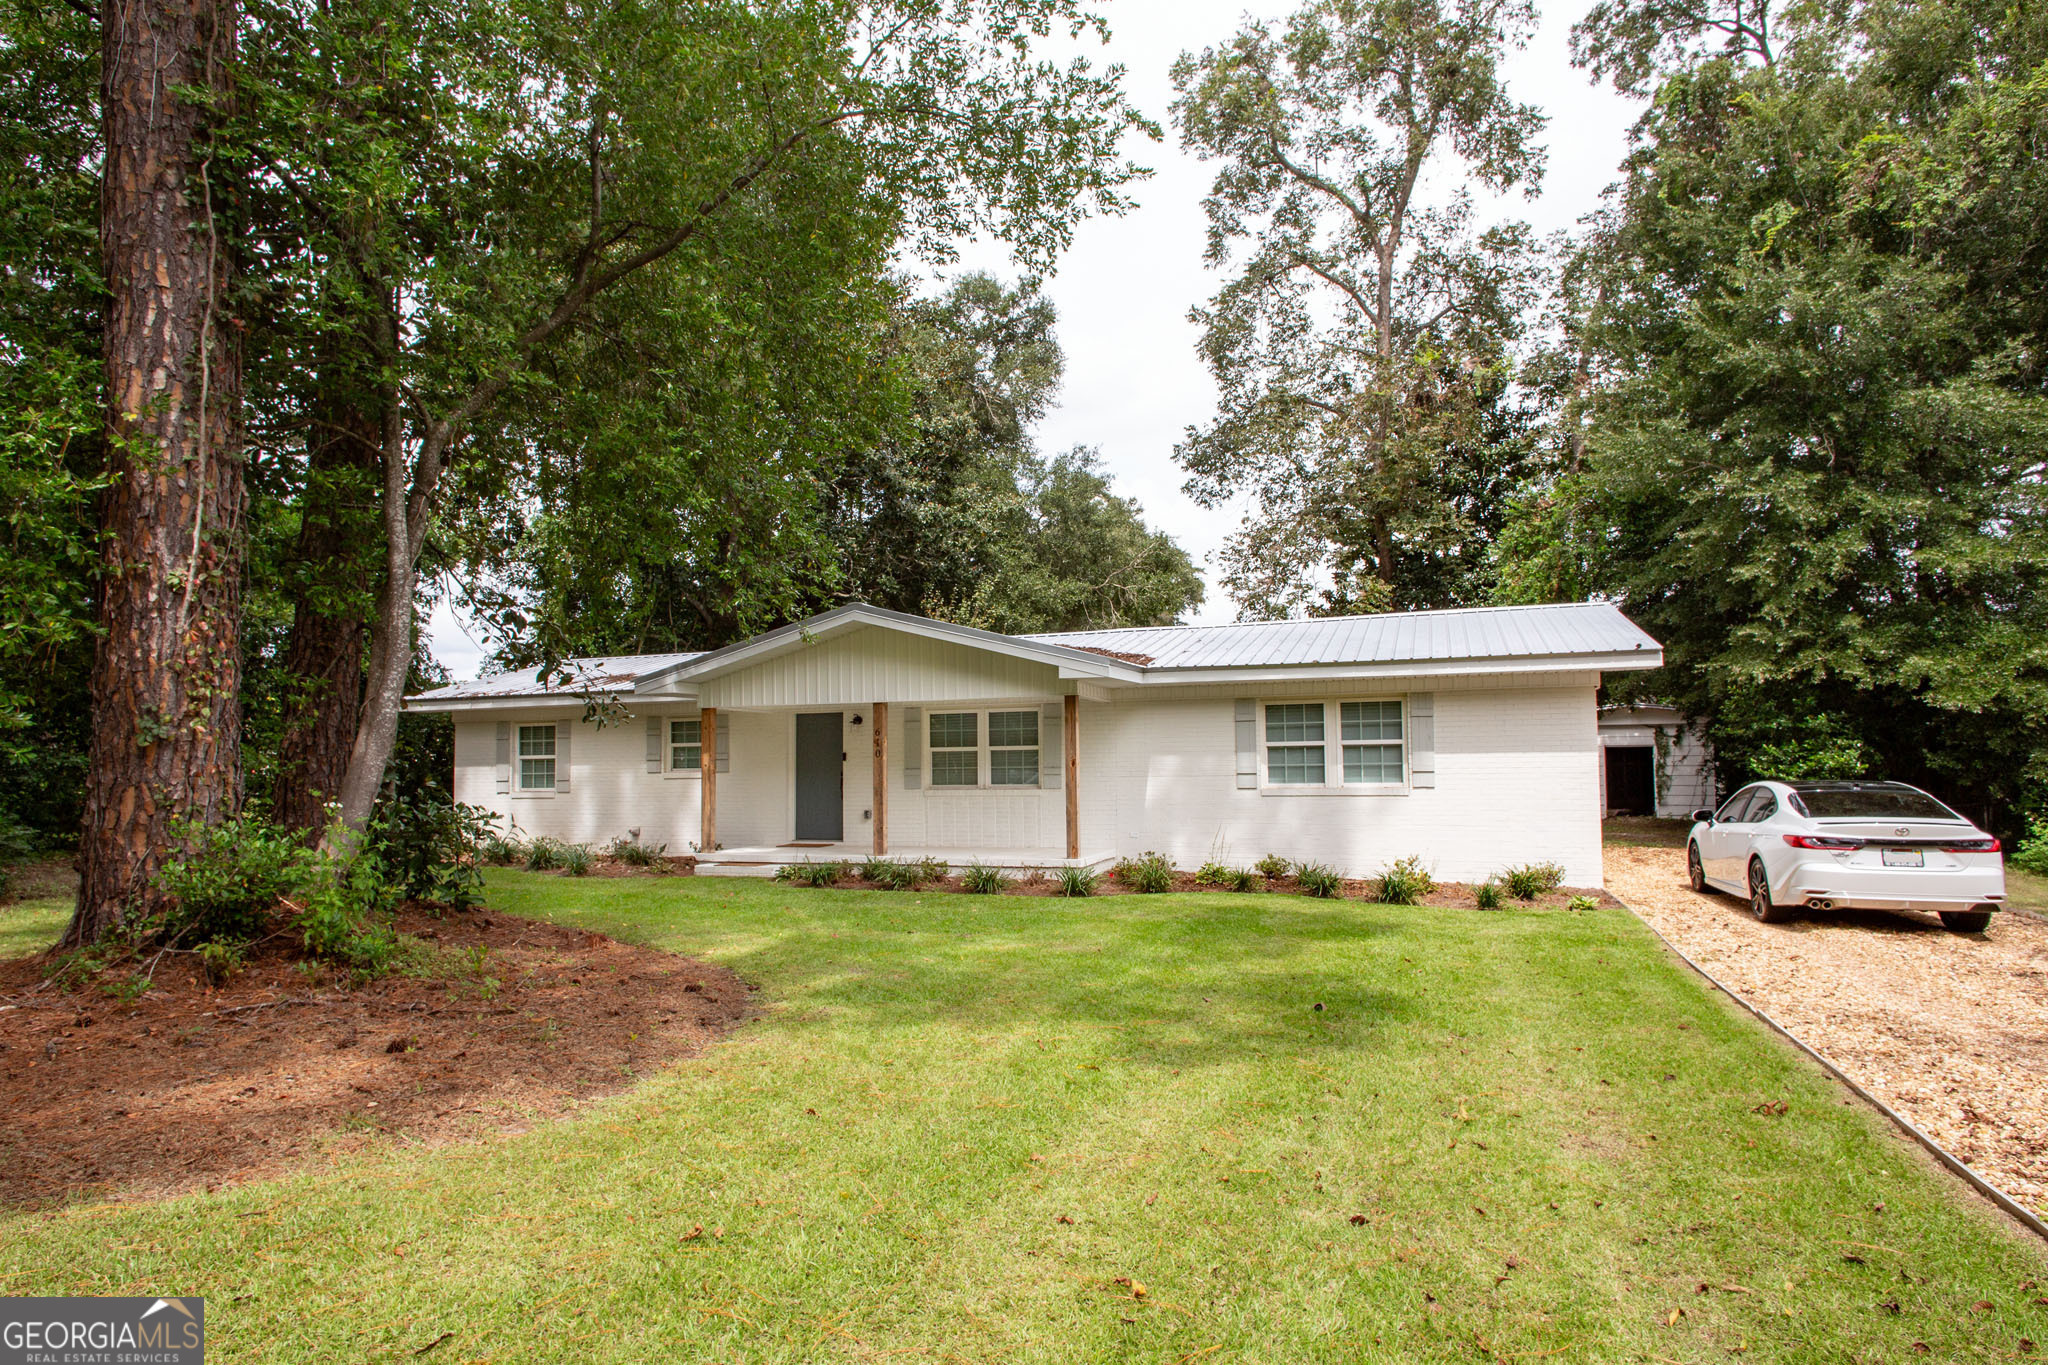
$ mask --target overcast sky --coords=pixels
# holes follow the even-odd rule
[[[1035,432],[1040,450],[1057,453],[1079,444],[1098,447],[1120,493],[1139,499],[1151,524],[1169,531],[1195,556],[1213,587],[1195,621],[1228,621],[1233,605],[1216,591],[1209,559],[1236,526],[1234,510],[1205,511],[1185,497],[1171,451],[1186,427],[1213,415],[1214,388],[1195,352],[1196,332],[1187,310],[1212,295],[1221,278],[1203,267],[1205,220],[1200,206],[1215,169],[1181,152],[1169,118],[1171,65],[1180,53],[1227,40],[1247,13],[1279,20],[1296,7],[1291,2],[1248,6],[1242,0],[1105,0],[1113,38],[1103,56],[1126,65],[1132,101],[1167,130],[1166,141],[1133,143],[1132,156],[1156,172],[1134,190],[1140,206],[1122,218],[1085,222],[1046,288],[1058,311],[1067,374],[1059,401]],[[1589,82],[1568,60],[1568,31],[1590,0],[1543,0],[1540,31],[1506,66],[1509,91],[1548,113],[1548,167],[1538,199],[1481,200],[1482,215],[1522,218],[1543,234],[1572,227],[1614,178],[1639,106]],[[482,651],[445,604],[434,612],[432,652],[458,679],[475,676]],[[977,246],[964,253],[960,268],[983,268],[1010,278],[1017,274],[1001,253]]]

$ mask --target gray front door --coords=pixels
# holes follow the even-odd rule
[[[800,840],[840,841],[843,836],[842,745],[842,712],[795,715],[795,839]]]

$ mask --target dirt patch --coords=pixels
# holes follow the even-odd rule
[[[2048,923],[2027,912],[2001,912],[1984,935],[1950,934],[1933,915],[1869,912],[1818,914],[1777,925],[1761,924],[1734,896],[1693,893],[1687,884],[1682,849],[1609,846],[1605,853],[1608,885],[1643,918],[1702,967],[1774,1018],[2000,1188],[2037,1211],[2048,1212],[2048,1077],[2038,1063],[2048,1046]]]
[[[283,949],[258,957],[222,988],[209,989],[184,960],[158,968],[155,988],[125,1003],[91,986],[63,995],[44,983],[40,957],[0,962],[0,1200],[38,1205],[81,1195],[151,1196],[274,1174],[318,1155],[394,1135],[424,1143],[518,1128],[560,1114],[578,1101],[618,1091],[666,1061],[693,1053],[749,1014],[749,987],[726,969],[596,934],[487,911],[439,918],[408,908],[397,927],[437,948],[428,976],[392,976],[361,987],[309,977]]]

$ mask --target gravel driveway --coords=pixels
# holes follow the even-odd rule
[[[2048,932],[2048,923],[2025,910],[2000,913],[1986,935],[1952,935],[1931,915],[1852,912],[1817,914],[1780,925],[1761,925],[1736,896],[1692,893],[1686,882],[1683,849],[1608,845],[1605,858],[1607,888],[1703,968],[1774,1018],[2008,1194],[2040,1213],[2048,1213]]]

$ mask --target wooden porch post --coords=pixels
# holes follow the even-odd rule
[[[1080,852],[1080,829],[1078,787],[1078,747],[1079,735],[1078,712],[1079,696],[1070,694],[1064,697],[1063,740],[1065,775],[1066,857],[1078,859]]]
[[[885,701],[871,704],[873,772],[872,776],[873,854],[878,857],[888,854],[887,812],[889,775],[888,767],[889,755],[888,735],[889,707]]]
[[[709,857],[717,849],[717,731],[718,713],[716,707],[703,707],[700,711],[700,762],[701,830],[699,848],[699,857]]]

